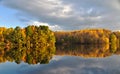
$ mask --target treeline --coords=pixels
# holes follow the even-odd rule
[[[30,63],[30,64],[33,63],[45,63],[49,62],[49,61],[54,53],[55,53],[55,40],[54,33],[50,30],[49,29],[47,26],[28,26],[24,28],[17,27],[15,28],[10,28],[0,27],[0,47],[1,47],[5,47],[3,49],[1,48],[0,51],[1,51],[0,53],[2,56],[3,53],[3,57],[8,57],[6,59],[13,60],[13,59],[18,63],[20,63],[21,59],[24,59],[24,61]],[[3,58],[1,57],[0,60],[1,61],[5,61],[5,59]]]
[[[54,32],[55,34],[56,40],[56,44],[107,44],[116,45],[117,43],[117,46],[120,42],[120,32],[113,32],[109,30],[101,29],[88,29],[84,30],[72,31],[65,31],[67,32],[62,31]]]
[[[54,33],[50,30],[49,29],[47,26],[38,26],[40,27],[36,26],[28,26],[24,28],[21,28],[17,26],[16,28],[10,28],[0,27],[0,45],[7,45],[7,46],[11,45],[26,46],[28,48],[38,46],[40,45],[42,47],[46,45],[54,45],[55,41]]]

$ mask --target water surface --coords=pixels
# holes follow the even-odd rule
[[[9,62],[1,63],[0,66],[0,74],[119,74],[120,72],[120,56],[116,55],[114,55],[109,57],[103,58],[87,58],[68,56],[54,56],[52,60],[51,60],[49,64],[40,64],[30,65],[26,63],[23,62],[19,64],[17,64],[14,62]]]
[[[1,53],[0,54],[0,74],[119,74],[120,72],[120,63],[119,48],[116,48],[113,53],[113,50],[108,47],[110,46],[101,46],[101,45],[96,46],[86,45],[88,46],[81,45],[69,46],[65,46],[61,45],[63,46],[56,46],[56,53],[53,57],[50,53],[52,52],[47,52],[46,54],[42,53],[43,51],[41,48],[40,51],[36,50],[27,52],[27,50],[19,48],[20,49],[12,49],[10,50],[0,49]],[[45,51],[49,50],[45,48],[44,48]],[[53,58],[48,58],[51,57]],[[41,61],[42,59],[42,63]],[[40,54],[37,54],[38,53]]]

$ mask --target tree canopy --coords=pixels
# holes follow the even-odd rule
[[[20,28],[18,25],[16,28],[7,28],[1,27],[0,30],[0,46],[4,48],[2,49],[1,47],[0,51],[5,53],[0,53],[5,57],[7,57],[7,60],[12,60],[14,59],[16,63],[20,63],[21,59],[25,59],[23,61],[30,63],[28,64],[37,63],[48,63],[50,59],[51,59],[55,52],[55,40],[54,33],[50,30],[49,29],[47,26],[28,26],[24,28]],[[0,58],[0,61],[5,60],[4,58]]]

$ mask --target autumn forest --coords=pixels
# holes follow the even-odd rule
[[[120,42],[120,32],[118,31],[114,32],[110,30],[102,29],[89,29],[73,31],[52,31],[46,26],[28,26],[24,28],[20,28],[18,25],[16,28],[10,28],[0,27],[0,62],[5,62],[6,60],[13,61],[15,60],[16,63],[20,63],[21,61],[21,60],[30,64],[43,63],[48,63],[50,59],[51,59],[53,55],[65,55],[65,54],[69,55],[86,56],[86,57],[91,56],[100,56],[102,57],[107,56],[111,54],[116,53],[116,55],[119,50]],[[79,47],[75,46],[76,47],[71,47],[71,50],[66,50],[67,48],[71,46],[72,45],[79,45]],[[93,44],[96,49],[94,49],[90,48]],[[101,48],[101,46],[105,47],[107,48]],[[96,50],[99,49],[101,50]],[[87,47],[89,48],[86,48]]]

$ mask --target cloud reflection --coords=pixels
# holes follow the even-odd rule
[[[62,57],[58,56],[59,57],[59,61],[56,55],[57,60],[55,60],[55,59],[50,62],[50,64],[45,65],[41,67],[40,65],[36,67],[37,68],[31,71],[30,70],[27,72],[23,74],[119,74],[120,72],[120,56],[118,56],[114,55],[114,56],[103,58],[84,58],[76,57],[66,56]]]
[[[56,56],[51,60],[49,64],[43,64],[29,65],[26,63],[16,64],[15,62],[9,63],[11,62],[1,63],[0,66],[0,74],[120,74],[120,56],[116,55],[113,56],[104,58],[83,58],[79,57],[67,56]]]

